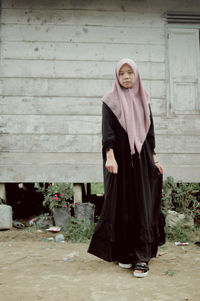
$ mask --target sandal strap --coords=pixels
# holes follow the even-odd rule
[[[149,270],[148,264],[146,263],[136,263],[134,270],[138,270],[146,272]]]

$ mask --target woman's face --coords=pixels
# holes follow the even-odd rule
[[[130,88],[134,85],[135,79],[135,75],[133,70],[128,64],[124,64],[120,69],[119,71],[118,78],[120,83],[122,87],[126,88]]]

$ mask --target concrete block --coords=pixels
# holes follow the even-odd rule
[[[68,207],[66,208],[54,208],[53,211],[53,215],[54,221],[56,226],[61,227],[65,227],[67,224],[68,219],[72,216],[71,215],[70,208]]]
[[[13,222],[12,213],[12,207],[7,205],[0,205],[0,230],[7,229],[13,228],[12,227]]]
[[[78,202],[80,203],[75,203],[75,216],[77,219],[81,219],[83,220],[87,219],[88,220],[92,223],[94,223],[94,217],[95,209],[95,205],[91,203],[84,203]]]

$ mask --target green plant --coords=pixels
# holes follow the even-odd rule
[[[39,184],[41,183],[35,183],[35,187],[37,192],[42,193],[44,197],[43,206],[48,207],[51,211],[55,208],[60,208],[69,207],[75,205],[72,203],[73,195],[73,189],[72,184],[68,183],[51,183],[49,184],[45,183]]]
[[[167,270],[163,273],[168,276],[174,276],[177,272],[178,271],[167,269],[169,270]]]
[[[83,242],[87,242],[90,240],[94,230],[95,225],[90,223],[90,221],[86,219],[85,220],[74,218],[76,217],[70,217],[67,222],[66,227],[64,227],[62,232],[66,239],[72,241],[70,242],[78,243]]]
[[[92,183],[91,186],[91,193],[94,194],[103,194],[104,192],[104,184],[102,183]]]
[[[165,231],[165,232],[167,240],[172,241],[176,241],[185,242],[192,241],[192,237],[191,234],[193,231],[193,229],[185,229],[184,226],[183,221],[179,221],[175,226],[171,227],[170,227],[167,225],[166,224]]]
[[[182,183],[184,182],[175,183],[173,177],[167,177],[163,184],[163,191],[162,195],[163,207],[164,214],[165,213],[169,210],[174,210],[180,213],[184,213],[188,215],[192,215],[194,218],[199,219],[200,215],[200,184],[198,183]]]

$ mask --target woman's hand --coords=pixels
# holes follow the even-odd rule
[[[156,156],[157,155],[153,154],[153,160],[156,167],[162,175],[164,174],[164,170],[161,164],[157,161]]]
[[[118,173],[118,166],[116,161],[114,155],[113,149],[109,149],[106,154],[107,159],[106,162],[105,166],[107,170],[111,173],[116,174]]]
[[[162,175],[164,174],[164,170],[161,164],[160,165],[158,161],[157,163],[155,163],[156,168],[157,168]]]

